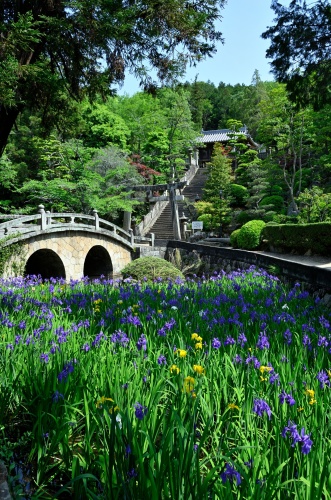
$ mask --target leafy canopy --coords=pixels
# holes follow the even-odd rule
[[[145,88],[153,88],[156,84],[151,75],[151,68],[155,69],[157,78],[166,83],[182,74],[186,64],[194,64],[215,52],[215,42],[221,39],[221,33],[216,30],[214,24],[220,17],[219,13],[224,4],[225,0],[188,0],[184,2],[180,0],[139,0],[135,2],[120,0],[27,0],[20,2],[13,0],[2,0],[0,7],[0,31],[1,35],[0,64],[0,154],[2,154],[9,134],[19,113],[24,107],[43,106],[46,112],[54,101],[54,93],[65,92],[75,96],[83,94],[93,96],[96,92],[107,93],[111,85],[122,82],[127,71],[133,73]],[[56,82],[54,87],[54,74]]]
[[[271,39],[271,44],[266,53],[267,57],[273,59],[271,65],[273,73],[278,81],[286,84],[292,101],[300,105],[313,104],[315,109],[320,109],[325,103],[331,103],[331,58],[330,53],[331,31],[331,6],[328,0],[319,0],[309,3],[302,0],[292,0],[287,8],[276,0],[272,0],[272,7],[276,15],[274,26],[268,28],[261,36],[265,39]]]

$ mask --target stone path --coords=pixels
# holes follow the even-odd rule
[[[283,260],[290,261],[298,263],[309,266],[322,268],[327,269],[331,269],[331,257],[315,256],[305,256],[281,253],[276,253],[261,251],[254,251],[256,253],[269,256],[276,257]]]

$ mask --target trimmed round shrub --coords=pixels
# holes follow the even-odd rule
[[[238,248],[238,243],[237,238],[240,231],[240,229],[237,229],[233,231],[230,236],[230,243],[233,248]]]
[[[137,280],[142,280],[145,278],[148,280],[153,280],[157,278],[168,279],[174,280],[179,277],[183,279],[184,277],[181,271],[177,269],[174,265],[167,261],[163,259],[156,257],[142,257],[133,261],[123,268],[121,272],[124,278],[131,277]]]
[[[267,196],[262,199],[259,205],[261,207],[268,206],[266,205],[271,205],[270,209],[278,213],[281,213],[284,207],[284,201],[282,197],[280,196],[274,195],[272,196]]]
[[[229,187],[229,194],[233,199],[233,200],[230,205],[236,206],[240,206],[244,205],[244,204],[248,198],[249,195],[248,190],[246,187],[238,184],[230,184]]]
[[[266,224],[264,221],[258,220],[252,220],[243,225],[239,232],[237,236],[238,247],[240,248],[249,250],[258,248],[261,242],[262,238],[262,231]]]

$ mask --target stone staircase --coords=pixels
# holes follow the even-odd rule
[[[180,217],[184,214],[188,219],[192,220],[193,213],[192,206],[190,210],[190,205],[194,204],[196,198],[198,195],[202,199],[203,189],[207,179],[207,169],[200,168],[196,173],[189,185],[184,188],[181,193],[185,198],[185,202],[178,202],[178,212]],[[155,233],[155,240],[163,240],[174,239],[174,234],[172,225],[170,203],[167,204],[158,218],[149,231]]]

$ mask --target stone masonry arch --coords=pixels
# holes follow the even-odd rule
[[[91,248],[87,254],[85,259],[83,273],[90,278],[98,278],[102,275],[106,277],[112,276],[113,270],[112,262],[109,253],[102,245],[96,245]]]
[[[86,263],[86,259],[88,255],[92,256],[97,254],[101,260],[105,258],[104,269],[108,270],[108,274],[117,275],[132,259],[130,246],[129,247],[117,240],[113,240],[102,233],[91,232],[80,230],[64,230],[54,231],[51,232],[45,231],[29,238],[20,240],[23,246],[22,253],[26,264],[32,255],[41,250],[45,251],[49,250],[55,253],[62,262],[64,267],[66,280],[84,278],[84,267]],[[13,256],[6,270],[6,276],[10,276],[12,267],[17,258]],[[92,249],[96,247],[100,247],[96,253]],[[103,265],[101,261],[99,271]]]
[[[36,251],[28,258],[25,266],[24,275],[41,275],[42,279],[57,278],[61,278],[65,279],[66,277],[65,269],[62,261],[60,257],[52,250],[44,248]]]

